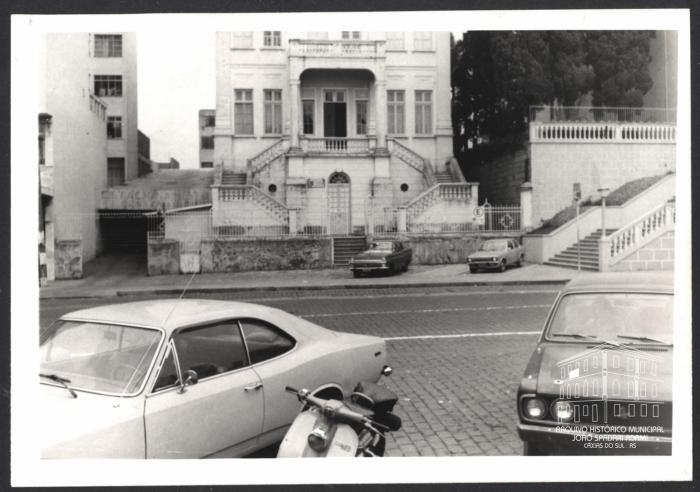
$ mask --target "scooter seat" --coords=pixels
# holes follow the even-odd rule
[[[392,411],[398,400],[398,396],[394,392],[383,386],[367,381],[362,381],[354,388],[354,393],[360,395],[352,399],[355,403],[369,408],[378,414]]]

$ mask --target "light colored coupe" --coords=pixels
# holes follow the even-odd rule
[[[42,410],[46,413],[39,435],[44,439],[42,458],[187,458],[243,456],[281,440],[298,411],[299,403],[284,392],[285,386],[316,388],[314,392],[325,398],[340,398],[360,380],[377,381],[386,365],[386,343],[380,338],[331,331],[279,310],[254,304],[205,300],[157,300],[96,307],[67,314],[41,333],[40,341]]]

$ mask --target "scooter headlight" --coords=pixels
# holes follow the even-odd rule
[[[329,440],[329,436],[326,428],[322,427],[315,427],[312,431],[308,436],[307,440],[309,445],[314,451],[318,452],[322,452],[328,446]]]

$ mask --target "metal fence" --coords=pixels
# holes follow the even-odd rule
[[[530,122],[619,122],[642,123],[676,123],[676,110],[669,108],[650,108],[616,107],[568,106],[530,106]]]

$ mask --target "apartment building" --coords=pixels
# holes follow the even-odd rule
[[[199,162],[200,168],[213,168],[214,152],[214,138],[215,116],[215,110],[211,109],[203,109],[199,111],[198,119],[199,125]]]
[[[40,194],[39,250],[43,253],[45,279],[69,278],[81,275],[82,262],[93,258],[101,249],[98,209],[100,190],[121,183],[138,175],[136,89],[136,35],[131,33],[115,34],[74,33],[45,33],[39,45],[38,61],[42,78],[39,93],[39,129],[38,133]]]

